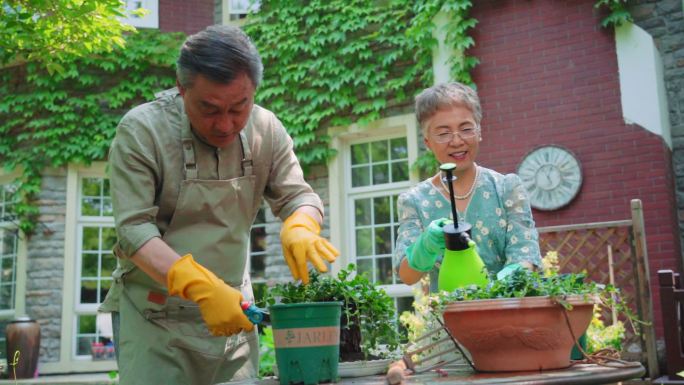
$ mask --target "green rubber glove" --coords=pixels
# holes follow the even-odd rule
[[[424,272],[431,271],[438,257],[444,253],[445,243],[443,227],[447,224],[454,222],[445,218],[441,218],[431,222],[427,229],[423,232],[413,244],[406,249],[406,256],[409,267],[417,271]]]
[[[513,264],[506,265],[503,269],[498,272],[496,276],[498,281],[499,280],[503,280],[515,272],[524,268],[520,263],[511,263]]]

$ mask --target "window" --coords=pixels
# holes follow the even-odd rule
[[[112,283],[112,273],[116,267],[116,259],[112,253],[112,249],[116,241],[116,236],[112,214],[112,205],[109,193],[109,180],[102,177],[80,177],[79,182],[77,233],[77,270],[76,279],[77,283],[76,318],[76,328],[74,348],[74,356],[91,356],[91,342],[108,342],[113,337],[108,333],[111,327],[102,323],[107,318],[96,317],[96,311],[98,306],[104,299]]]
[[[391,185],[409,181],[409,171],[407,137],[401,137],[351,144],[350,152],[351,187],[348,194],[354,210],[353,233],[354,254],[359,273],[365,273],[374,283],[383,285],[399,283],[392,265],[392,256],[398,225],[396,206],[398,194]]]
[[[245,18],[248,13],[258,11],[260,7],[260,0],[228,0],[228,8],[229,20],[233,21]]]
[[[396,205],[399,194],[411,187],[416,182],[411,180],[410,166],[417,155],[417,131],[414,116],[404,115],[381,120],[366,127],[340,128],[338,132],[331,132],[334,147],[340,154],[330,166],[330,218],[340,218],[340,221],[331,221],[331,236],[333,243],[341,248],[340,267],[350,262],[357,264],[358,273],[364,274],[374,283],[380,286],[394,299],[398,314],[411,308],[413,300],[412,288],[402,283],[396,274],[393,263],[393,252],[399,224]]]
[[[7,325],[17,314],[23,313],[23,294],[18,294],[18,290],[23,289],[23,284],[20,285],[20,273],[24,273],[23,268],[25,260],[20,261],[20,255],[24,241],[17,226],[17,222],[14,213],[14,206],[17,202],[12,199],[12,195],[16,188],[14,184],[7,182],[3,183],[3,179],[0,179],[0,346],[6,346],[5,329]],[[6,349],[0,349],[0,359],[6,359]]]
[[[124,0],[127,17],[123,19],[124,22],[138,28],[152,28],[156,29],[159,28],[159,23],[158,0]],[[142,16],[131,14],[131,11],[135,11],[139,9],[144,9],[146,13]]]
[[[266,207],[262,206],[258,212],[250,233],[250,272],[253,283],[261,283],[265,282],[266,278],[265,272],[266,268],[266,258],[267,254],[266,247]]]

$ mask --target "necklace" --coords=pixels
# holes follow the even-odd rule
[[[476,166],[476,172],[475,177],[471,186],[468,192],[464,195],[458,195],[454,194],[454,198],[458,200],[467,200],[473,193],[475,189],[476,183],[479,176],[479,167]],[[442,186],[447,193],[448,194],[449,193],[449,189],[445,181],[447,177],[438,177],[440,181]]]

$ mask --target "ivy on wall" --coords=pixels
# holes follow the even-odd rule
[[[265,67],[264,80],[257,93],[257,102],[275,112],[283,122],[294,139],[298,157],[304,166],[323,163],[333,154],[323,129],[330,126],[369,122],[381,117],[412,110],[412,99],[415,93],[433,83],[432,48],[438,43],[433,36],[435,15],[442,10],[450,14],[446,30],[446,44],[456,52],[450,64],[452,78],[471,84],[470,72],[477,64],[477,59],[465,53],[475,43],[468,33],[477,23],[467,15],[472,7],[472,0],[386,0],[369,2],[364,0],[314,0],[305,3],[283,0],[263,1],[261,12],[250,16],[244,28],[259,48]],[[33,200],[40,189],[42,170],[47,167],[60,167],[72,162],[85,163],[105,159],[117,123],[125,112],[133,106],[153,98],[154,92],[174,85],[173,67],[184,35],[145,30],[128,36],[125,48],[64,63],[62,72],[50,74],[36,63],[2,69],[0,76],[0,159],[5,170],[20,169],[22,173],[16,194],[19,201],[17,208],[21,229],[30,234],[36,225],[37,208]],[[603,23],[608,26],[629,20],[629,13],[623,13],[625,0],[598,0],[595,5],[611,11]],[[434,162],[429,156],[419,159],[418,166],[430,167]]]
[[[294,138],[298,156],[303,165],[324,162],[333,154],[328,145],[329,139],[321,130],[325,127],[373,121],[394,111],[409,110],[416,91],[432,84],[432,48],[436,42],[432,35],[433,28],[432,18],[442,8],[453,13],[449,37],[462,52],[473,42],[464,32],[475,24],[474,20],[465,18],[465,14],[471,5],[470,1],[433,0],[418,2],[413,1],[317,0],[307,2],[277,1],[262,2],[262,8],[258,13],[249,17],[245,29],[260,50],[265,68],[264,83],[257,94],[258,102],[276,113]],[[454,74],[458,79],[469,82],[469,71],[476,61],[472,59],[455,62]]]
[[[174,86],[174,64],[184,36],[180,34],[166,34],[148,30],[127,36],[126,48],[117,48],[110,52],[62,63],[64,71],[50,73],[43,67],[34,62],[21,66],[6,68],[0,72],[0,114],[4,117],[0,121],[0,159],[5,170],[21,170],[22,174],[15,194],[19,202],[15,207],[22,230],[30,233],[36,223],[37,208],[33,201],[40,189],[42,170],[47,167],[60,167],[72,162],[89,164],[93,161],[105,159],[118,122],[126,111],[137,104],[153,98],[155,91]]]

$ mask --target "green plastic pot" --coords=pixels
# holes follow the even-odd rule
[[[281,385],[288,385],[295,384],[314,385],[320,382],[336,382],[338,378],[339,347],[341,308],[342,302],[318,302],[314,303],[279,304],[269,307],[273,332],[277,367],[279,380]]]

